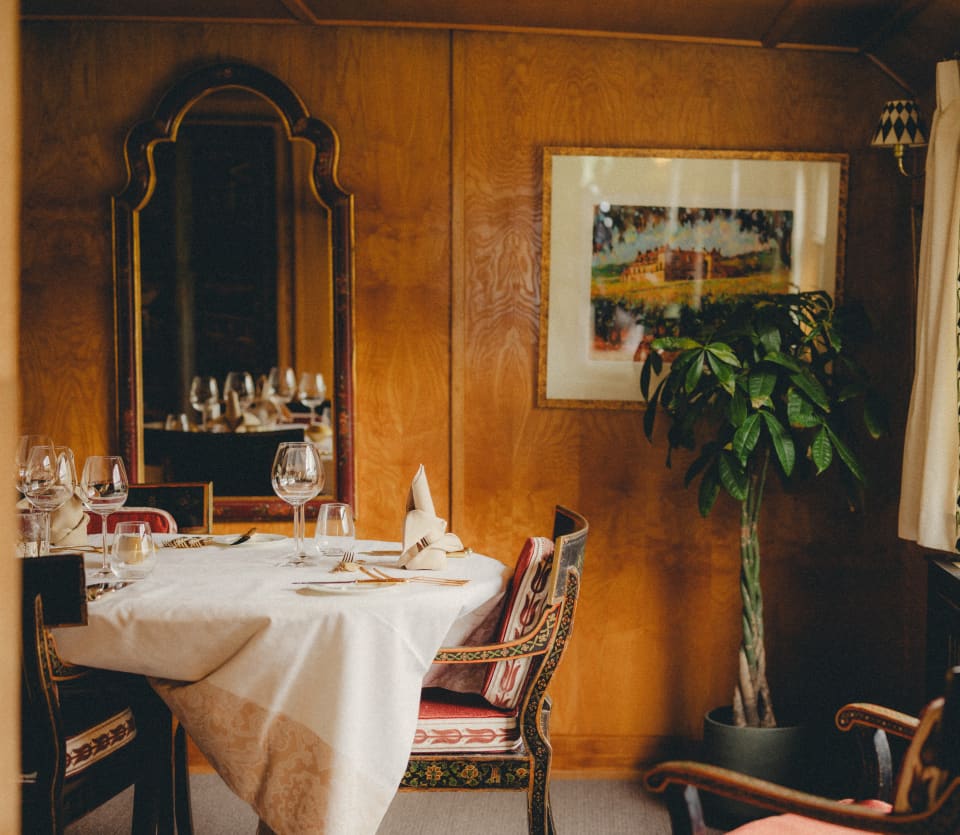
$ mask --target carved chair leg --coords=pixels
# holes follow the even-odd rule
[[[178,723],[174,736],[174,799],[176,826],[177,835],[193,835],[192,810],[190,788],[190,778],[188,764],[187,737],[184,727]]]

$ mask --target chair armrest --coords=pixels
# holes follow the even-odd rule
[[[693,787],[776,813],[791,813],[833,824],[875,832],[917,832],[917,816],[911,816],[911,820],[900,821],[879,809],[856,805],[809,794],[713,765],[687,761],[670,761],[656,766],[644,776],[645,785],[652,792],[663,793],[674,787]]]
[[[545,653],[560,621],[560,613],[564,601],[562,599],[546,609],[538,623],[532,630],[509,642],[463,647],[442,648],[438,650],[434,658],[434,663],[460,664],[483,663],[509,658],[538,656]]]
[[[905,739],[911,739],[919,726],[920,720],[916,717],[884,707],[866,703],[851,703],[841,708],[837,713],[835,718],[836,726],[842,731],[846,732],[855,727],[866,727],[878,729]]]

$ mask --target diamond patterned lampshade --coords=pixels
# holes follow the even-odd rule
[[[927,144],[925,129],[919,114],[915,100],[887,100],[871,143],[872,146],[921,146]]]

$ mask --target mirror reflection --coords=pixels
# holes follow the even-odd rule
[[[164,97],[152,121],[136,126],[126,141],[131,181],[115,202],[120,367],[130,359],[131,391],[125,393],[123,367],[117,384],[121,410],[121,441],[139,481],[214,481],[215,519],[268,518],[277,513],[270,483],[270,463],[280,441],[311,439],[318,446],[326,473],[322,500],[334,497],[352,500],[352,350],[350,328],[350,292],[352,285],[352,202],[335,181],[336,139],[327,125],[307,116],[299,99],[274,77],[246,65],[221,65],[191,75]],[[127,433],[126,406],[136,430]]]

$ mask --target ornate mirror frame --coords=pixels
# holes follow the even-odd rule
[[[248,90],[271,103],[282,119],[289,140],[304,139],[314,147],[311,186],[315,196],[329,211],[333,300],[333,327],[335,498],[355,504],[355,477],[353,439],[354,362],[353,353],[354,212],[353,195],[344,191],[337,182],[338,138],[327,122],[311,117],[300,97],[274,75],[253,66],[233,62],[204,67],[186,76],[161,99],[151,119],[136,124],[128,134],[124,148],[128,181],[120,194],[112,197],[115,309],[118,446],[128,465],[131,482],[144,480],[143,396],[140,291],[140,212],[151,198],[156,182],[152,151],[159,142],[175,142],[180,124],[194,103],[211,93],[231,89]],[[214,521],[288,519],[291,507],[277,497],[217,497],[214,485]]]

